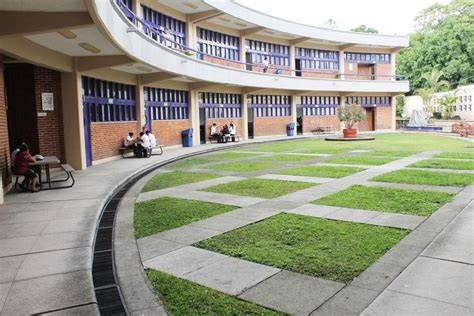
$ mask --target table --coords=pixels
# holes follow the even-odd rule
[[[43,160],[39,160],[28,164],[32,167],[38,166],[40,170],[39,171],[39,179],[41,186],[42,191],[44,189],[43,187],[42,174],[41,170],[44,165],[46,176],[46,182],[48,185],[48,189],[52,189],[52,185],[50,174],[50,165],[60,164],[60,160],[55,156],[45,156]]]

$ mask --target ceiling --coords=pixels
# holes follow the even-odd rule
[[[155,0],[158,2],[162,4],[167,6],[184,13],[187,14],[197,13],[205,11],[213,10],[214,8],[211,7],[206,4],[200,0]]]
[[[83,0],[18,0],[0,0],[0,10],[5,11],[33,11],[40,12],[44,11],[53,12],[82,12],[87,11]]]

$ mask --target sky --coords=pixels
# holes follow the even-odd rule
[[[349,30],[362,24],[378,29],[380,34],[392,34],[405,35],[414,32],[414,19],[422,9],[436,3],[447,4],[451,0],[356,0],[358,1],[350,0],[235,0],[244,5],[265,13],[285,19],[307,24],[318,26],[324,26],[325,22],[330,18],[336,21],[338,30]]]

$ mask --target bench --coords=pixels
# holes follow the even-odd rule
[[[148,157],[150,157],[152,155],[162,155],[164,151],[163,150],[163,145],[157,144],[155,147],[151,148],[148,149]],[[121,147],[119,149],[120,155],[121,153],[122,158],[126,158],[125,155],[129,153],[133,153],[133,148]],[[154,152],[154,149],[159,149],[159,152]]]
[[[333,126],[331,125],[326,125],[324,126],[316,126],[316,128],[312,130],[312,133],[315,134],[334,134],[335,132],[335,130]]]
[[[240,135],[236,135],[238,134],[232,136],[230,135],[224,135],[224,137],[226,140],[226,142],[235,142],[240,142]],[[210,143],[218,143],[218,138],[212,136],[208,136],[208,139]],[[234,138],[234,140],[232,141],[232,138]]]

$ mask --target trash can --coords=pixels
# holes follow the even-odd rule
[[[192,147],[193,139],[192,140],[193,130],[192,128],[190,129],[189,129],[182,131],[182,139],[183,147]]]
[[[287,125],[287,136],[294,136],[295,134],[295,124],[293,123],[291,123]]]

